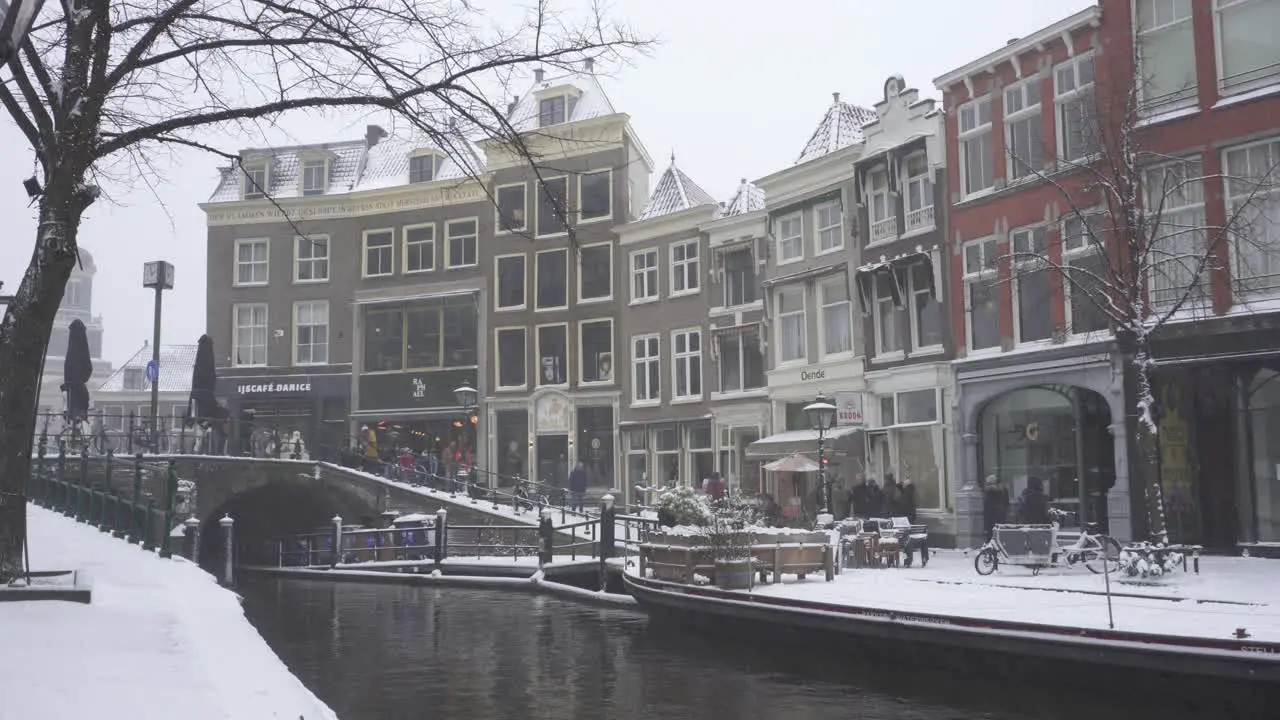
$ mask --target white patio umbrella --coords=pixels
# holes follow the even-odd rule
[[[779,459],[764,465],[764,469],[775,472],[814,472],[818,470],[819,466],[817,462],[803,455],[797,453]]]

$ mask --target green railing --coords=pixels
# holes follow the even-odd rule
[[[43,441],[38,448],[27,491],[28,498],[36,504],[148,549],[157,551],[164,557],[171,557],[170,533],[176,522],[174,509],[179,480],[171,459],[164,468],[163,496],[159,500],[143,495],[143,474],[156,469],[140,455],[117,457],[109,450],[105,457],[105,471],[91,478],[88,455],[68,458],[65,443],[60,443],[56,457],[48,457]],[[132,474],[132,488],[124,491],[111,486],[114,470],[125,469]]]

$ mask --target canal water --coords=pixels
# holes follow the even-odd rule
[[[791,646],[743,632],[728,636],[669,626],[629,610],[603,609],[527,592],[249,578],[239,587],[248,617],[295,674],[345,720],[971,720],[1126,720],[1225,717],[1221,694],[1195,702],[1170,697],[1159,689],[1131,685],[1125,673],[1116,673],[1093,686],[1072,677],[1054,677],[1051,668],[1036,682],[993,667],[961,667],[925,652],[911,660],[862,656],[856,647],[821,648],[821,639]]]

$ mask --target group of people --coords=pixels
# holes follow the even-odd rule
[[[906,517],[913,525],[916,521],[917,510],[916,505],[915,489],[910,480],[898,481],[893,472],[885,473],[883,487],[873,478],[868,478],[859,474],[847,497],[846,512],[847,517],[862,519],[892,517]]]
[[[1026,486],[1018,498],[1016,512],[1017,522],[1027,524],[1049,524],[1051,520],[1049,497],[1045,491],[1042,479],[1035,477],[1029,477]],[[983,494],[984,522],[986,539],[990,540],[995,525],[1007,522],[1011,503],[1008,489],[1001,484],[999,478],[995,474],[987,476]]]

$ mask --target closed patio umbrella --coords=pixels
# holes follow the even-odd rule
[[[70,324],[67,349],[64,361],[64,379],[60,389],[65,393],[66,400],[65,419],[68,423],[82,422],[88,419],[90,400],[87,384],[92,374],[93,369],[88,342],[86,327],[81,320],[77,319]]]
[[[207,334],[201,336],[198,342],[194,364],[186,422],[189,426],[198,421],[202,427],[207,427],[219,415],[215,393],[216,375],[213,344],[211,339]]]

